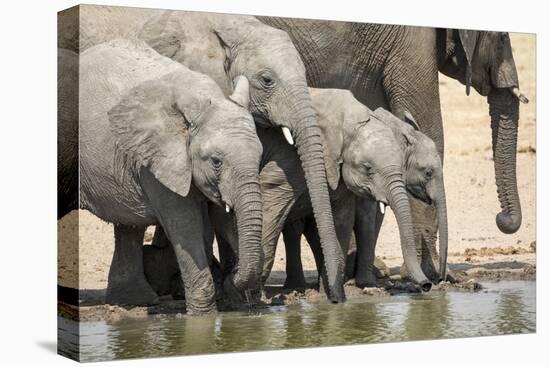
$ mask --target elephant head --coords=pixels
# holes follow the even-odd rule
[[[446,280],[446,265],[448,249],[448,229],[446,199],[441,159],[434,142],[419,130],[419,126],[407,110],[404,114],[404,122],[382,109],[378,109],[374,113],[391,128],[398,139],[404,153],[404,173],[406,189],[414,197],[424,202],[435,206],[438,223],[440,248],[440,275],[442,280]]]
[[[230,278],[239,290],[256,289],[259,285],[261,270],[261,238],[262,214],[258,172],[262,148],[256,133],[254,122],[249,112],[241,106],[248,104],[247,81],[243,76],[236,80],[236,92],[228,100],[217,85],[209,78],[178,65],[178,69],[158,78],[143,82],[135,87],[108,113],[110,122],[117,141],[117,155],[124,164],[148,169],[160,183],[181,196],[187,196],[192,184],[210,200],[235,214],[238,231],[239,251],[238,263]]]
[[[431,290],[431,283],[422,271],[417,257],[413,227],[412,214],[405,184],[404,169],[404,154],[400,143],[390,127],[383,122],[388,117],[398,119],[388,112],[372,114],[370,110],[355,99],[349,91],[329,89],[311,89],[312,99],[317,111],[325,148],[325,159],[327,163],[327,174],[330,185],[335,189],[340,179],[340,171],[343,181],[348,189],[358,196],[365,197],[378,201],[382,211],[388,204],[395,214],[399,229],[404,260],[412,279],[419,284],[424,291]]]
[[[219,85],[228,86],[238,74],[245,76],[249,81],[250,102],[248,107],[258,125],[281,128],[288,143],[296,146],[302,164],[325,257],[330,299],[335,302],[345,301],[343,286],[344,255],[338,246],[328,192],[319,125],[307,87],[305,66],[287,33],[264,24],[252,17],[229,15],[205,14],[186,12],[170,12],[155,18],[146,25],[140,36],[159,52],[187,65],[196,70],[209,66],[208,75],[214,74]],[[196,49],[201,49],[204,55],[198,57]]]
[[[501,211],[496,218],[497,227],[504,233],[514,233],[520,228],[522,219],[521,207],[517,189],[516,170],[516,155],[519,114],[519,102],[527,103],[528,99],[520,92],[518,77],[508,33],[449,29],[441,29],[438,34],[439,52],[439,70],[446,75],[459,81],[466,86],[466,93],[469,94],[471,85],[482,95],[487,97],[491,119],[493,156],[494,156],[497,191],[501,207]]]

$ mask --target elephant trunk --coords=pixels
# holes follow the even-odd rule
[[[329,195],[321,137],[321,132],[308,90],[305,83],[302,88],[297,88],[287,95],[285,99],[292,102],[293,106],[286,111],[287,115],[283,121],[288,121],[302,166],[311,201],[314,216],[319,234],[325,266],[328,296],[331,301],[336,303],[346,301],[343,287],[344,279],[344,256],[336,236]]]
[[[232,281],[234,285],[239,291],[254,290],[258,289],[260,285],[262,262],[261,235],[262,233],[262,206],[259,183],[257,175],[256,175],[237,188],[238,195],[236,197],[234,210],[236,219],[236,224],[238,235],[238,264],[232,276]]]
[[[446,271],[448,251],[448,226],[447,215],[446,196],[443,181],[441,178],[441,182],[437,185],[436,192],[433,198],[433,202],[436,209],[436,213],[437,217],[439,233],[439,242],[440,264],[440,271],[441,281],[446,281]]]
[[[408,196],[405,187],[404,181],[401,172],[394,171],[386,176],[386,180],[387,196],[390,202],[390,206],[395,215],[399,231],[402,250],[405,264],[408,270],[409,274],[413,281],[420,285],[421,289],[426,292],[430,290],[432,285],[421,269],[417,254],[414,235],[412,215]]]
[[[501,232],[508,234],[514,233],[520,228],[522,220],[522,216],[519,196],[517,187],[516,170],[516,162],[519,113],[519,100],[508,89],[500,88],[494,88],[489,94],[487,99],[489,104],[489,108],[491,119],[493,154],[495,169],[495,176],[499,201],[500,201],[501,211],[496,217],[496,223]]]

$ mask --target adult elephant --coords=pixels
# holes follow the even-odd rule
[[[214,81],[159,54],[142,41],[131,41],[118,39],[91,48],[81,54],[80,67],[79,150],[80,208],[89,210],[100,218],[114,224],[115,248],[108,279],[106,302],[117,304],[149,304],[155,302],[156,295],[145,279],[143,268],[143,237],[147,226],[161,224],[173,247],[185,289],[187,312],[192,314],[216,311],[214,286],[204,241],[205,225],[202,214],[207,200],[234,213],[238,234],[238,265],[227,279],[229,284],[241,291],[258,289],[260,285],[262,212],[258,172],[262,150],[251,114],[242,106],[248,105],[248,82],[244,76],[237,77],[235,91],[228,100]]]
[[[139,33],[139,38],[145,41],[159,53],[213,78],[228,96],[234,89],[233,81],[236,75],[244,75],[250,82],[250,109],[257,124],[263,127],[274,127],[281,128],[286,140],[297,148],[319,231],[325,261],[324,266],[329,299],[334,302],[341,302],[345,300],[343,288],[344,256],[337,241],[331,209],[319,126],[307,87],[305,67],[289,36],[285,32],[263,24],[253,17],[180,11],[166,11],[148,21]]]
[[[267,17],[258,17],[262,22],[285,31],[290,35],[306,66],[307,79],[310,86],[322,88],[342,88],[351,90],[357,99],[371,108],[384,107],[401,118],[409,110],[419,123],[421,131],[434,141],[443,161],[444,139],[439,95],[438,70],[463,83],[468,94],[472,85],[482,96],[487,96],[493,134],[492,139],[498,197],[502,210],[496,217],[497,226],[503,233],[514,233],[519,229],[522,217],[516,179],[516,151],[519,114],[519,101],[528,102],[520,92],[518,78],[508,33],[345,22]],[[435,244],[437,237],[437,221],[434,207],[423,203],[411,196],[417,241],[418,252],[424,255],[427,248],[428,256],[422,256],[422,268],[434,280],[440,277]]]

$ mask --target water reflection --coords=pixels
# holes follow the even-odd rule
[[[452,311],[450,309],[450,301],[446,294],[440,295],[428,294],[430,295],[412,296],[407,312],[404,328],[407,340],[426,339],[433,339],[442,338],[448,335],[448,331],[451,326]]]
[[[495,334],[509,334],[511,330],[515,330],[515,333],[526,333],[534,331],[535,326],[533,320],[536,318],[534,306],[532,309],[525,307],[523,296],[520,292],[505,292],[498,301],[495,316],[495,324],[496,330]]]
[[[242,351],[396,341],[535,332],[535,282],[512,281],[486,284],[487,292],[470,293],[450,292],[435,292],[419,295],[409,295],[367,299],[339,305],[303,303],[288,307],[282,306],[256,310],[250,313],[234,312],[202,317],[152,316],[147,319],[129,319],[112,322],[84,322],[80,324],[60,318],[59,327],[59,346],[67,353],[75,354],[80,350],[81,359],[85,361],[237,351]],[[81,337],[77,338],[79,328]]]

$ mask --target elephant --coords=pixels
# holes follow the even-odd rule
[[[373,112],[357,101],[349,91],[333,89],[310,89],[310,93],[321,127],[328,181],[331,188],[331,199],[337,234],[343,253],[347,253],[347,247],[353,230],[356,198],[368,198],[392,207],[397,219],[404,258],[412,278],[425,292],[431,288],[431,284],[420,268],[415,248],[411,213],[403,174],[404,158],[413,158],[403,153],[417,143],[417,135],[421,134],[411,127],[407,129],[404,122],[395,122],[395,131],[392,123],[386,120],[398,120],[395,116],[381,108]],[[257,128],[263,148],[260,173],[260,181],[264,211],[262,241],[264,264],[262,280],[265,284],[273,265],[277,243],[285,222],[307,218],[313,224],[307,227],[317,239],[309,242],[315,244],[319,250],[314,252],[321,273],[324,260],[310,202],[308,198],[303,171],[295,151],[284,144],[284,137],[280,132],[269,129]],[[238,232],[225,212],[212,206],[209,211],[219,247],[222,274],[230,272],[236,259],[231,251],[237,238]],[[299,246],[295,246],[287,255],[287,263],[299,259]],[[163,283],[169,284],[170,275],[164,278]],[[153,277],[155,272],[152,267],[149,272]],[[435,158],[440,159],[436,151]],[[162,243],[155,246],[163,247]],[[434,142],[431,146],[435,150]]]
[[[208,201],[224,208],[235,222],[238,229],[237,265],[226,281],[239,291],[256,290],[260,282],[262,211],[259,181],[259,167],[262,151],[252,116],[245,107],[249,104],[248,80],[243,76],[235,76],[235,92],[228,99],[213,80],[157,53],[142,41],[117,39],[87,49],[80,56],[80,162],[80,208],[89,210],[101,219],[114,224],[115,248],[108,279],[106,302],[112,304],[150,304],[157,301],[157,296],[145,278],[143,267],[143,239],[146,226],[160,224],[171,242],[185,288],[187,313],[191,315],[216,312],[215,293],[205,242],[204,210]]]
[[[253,17],[182,11],[166,11],[149,20],[138,33],[138,37],[158,52],[196,71],[204,73],[216,81],[227,96],[234,90],[233,81],[236,75],[244,75],[250,82],[250,101],[249,108],[258,127],[275,127],[281,130],[287,142],[295,146],[300,159],[318,229],[325,261],[323,275],[326,279],[327,291],[330,300],[336,303],[346,301],[343,287],[344,257],[337,240],[331,208],[319,126],[306,83],[306,68],[287,33],[264,24]]]
[[[103,6],[82,4],[62,11],[58,13],[58,47],[67,49],[78,54],[96,45],[119,38],[132,39],[136,38],[138,33],[145,23],[153,17],[163,12],[162,10],[132,7],[110,6]]]
[[[409,111],[417,120],[421,131],[434,141],[442,160],[444,156],[444,140],[438,81],[438,71],[464,84],[468,95],[471,87],[487,98],[493,134],[492,142],[497,190],[501,211],[496,217],[497,226],[503,233],[514,233],[520,228],[522,216],[516,181],[516,152],[519,115],[519,102],[527,103],[528,99],[521,93],[508,33],[421,27],[270,17],[257,17],[261,22],[288,32],[306,67],[307,82],[310,87],[350,89],[358,100],[372,109],[384,107],[403,120],[405,111]],[[417,248],[419,252],[428,251],[428,261],[422,264],[423,271],[433,280],[441,277],[437,270],[437,252],[435,248],[437,237],[437,223],[435,209],[410,195],[415,227]]]
[[[58,48],[58,130],[58,165],[57,170],[58,192],[57,202],[58,212],[57,218],[60,219],[71,211],[78,208],[78,109],[75,107],[78,106],[78,55],[74,52],[66,49]]]
[[[446,265],[448,249],[448,231],[446,199],[441,161],[435,143],[419,130],[419,126],[410,113],[405,113],[405,121],[395,118],[386,110],[378,109],[377,114],[382,116],[381,120],[388,126],[399,139],[401,151],[404,158],[404,180],[407,191],[415,198],[429,204],[433,203],[436,209],[439,227],[441,280],[446,280]],[[385,203],[374,201],[372,197],[356,196],[355,231],[356,252],[354,263],[346,263],[352,269],[346,269],[346,273],[355,278],[355,283],[359,288],[377,286],[374,266],[375,258],[375,247],[385,211]],[[284,287],[291,288],[305,288],[305,282],[300,255],[300,242],[302,234],[306,234],[317,263],[320,259],[313,218],[307,217],[292,221],[287,220],[283,229],[283,235],[287,259],[286,267],[287,279]],[[405,276],[408,272],[405,268],[400,272]],[[341,220],[350,221],[346,216]]]

